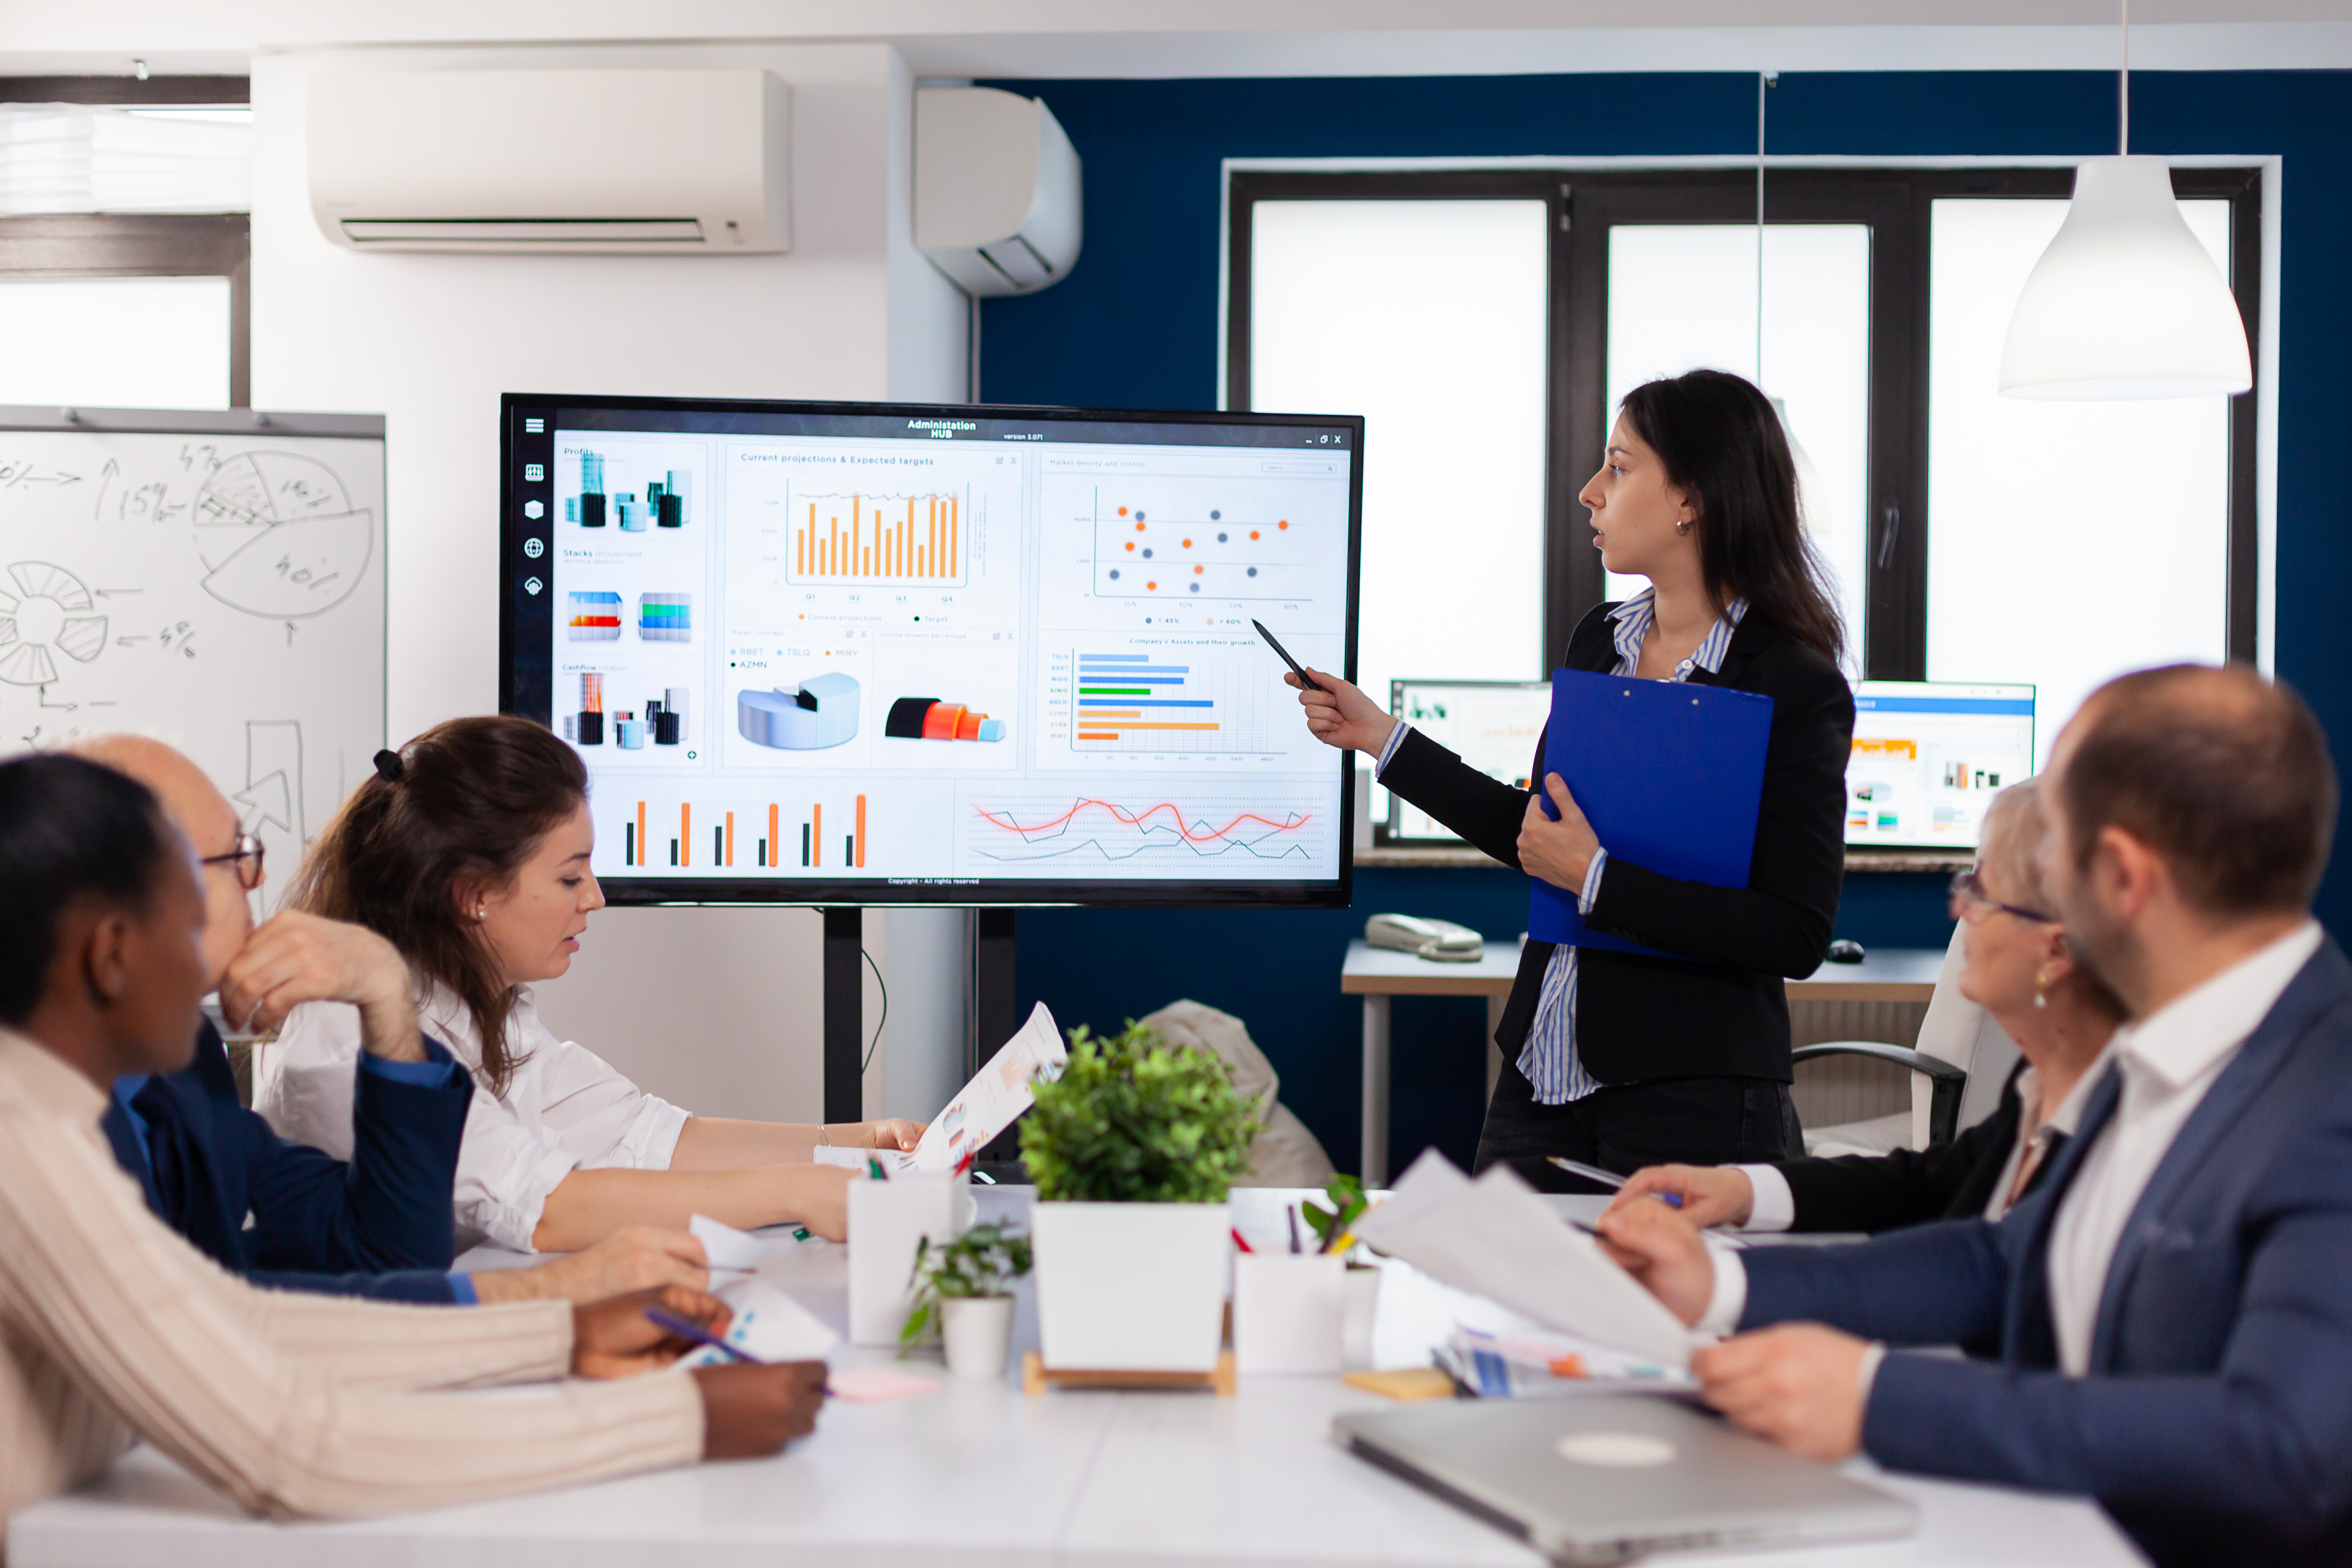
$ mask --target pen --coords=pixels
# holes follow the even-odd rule
[[[1615,1189],[1622,1189],[1627,1179],[1600,1167],[1555,1155],[1548,1157],[1549,1163],[1569,1173]],[[1683,1197],[1679,1194],[1653,1192],[1648,1194],[1675,1208],[1683,1207]]]
[[[760,1365],[759,1359],[745,1352],[698,1325],[659,1308],[650,1307],[645,1310],[645,1318],[666,1331],[692,1342],[716,1349],[736,1362]]]
[[[1254,1253],[1255,1249],[1235,1227],[1229,1227],[1229,1233],[1233,1241],[1241,1252],[1246,1254]]]
[[[1328,690],[1311,677],[1305,668],[1293,658],[1263,623],[1254,619],[1250,622],[1264,640],[1271,647],[1297,677],[1306,688],[1322,691]]]
[[[877,1180],[887,1180],[887,1173],[878,1158],[869,1154],[868,1161],[868,1173],[871,1178]]]
[[[1286,1205],[1286,1217],[1288,1228],[1290,1254],[1297,1255],[1303,1252],[1298,1226],[1297,1212],[1295,1206]]]

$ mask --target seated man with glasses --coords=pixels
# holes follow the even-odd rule
[[[544,1298],[583,1300],[671,1283],[707,1286],[700,1245],[688,1235],[641,1230],[622,1233],[598,1247],[530,1269],[454,1274],[453,1181],[473,1083],[444,1048],[419,1031],[406,965],[388,942],[365,929],[288,911],[255,928],[247,896],[265,880],[263,844],[240,829],[236,811],[191,760],[159,742],[119,734],[80,743],[78,753],[145,784],[197,850],[206,902],[203,948],[208,975],[232,1024],[267,1031],[300,1002],[321,998],[357,1004],[363,1022],[365,1053],[353,1107],[353,1156],[348,1163],[280,1138],[241,1101],[221,1037],[208,1019],[200,1024],[193,1064],[178,1072],[118,1079],[102,1126],[120,1164],[139,1182],[153,1214],[223,1267],[266,1286],[432,1303]]]
[[[1949,912],[1965,927],[1958,991],[1987,1011],[2018,1046],[2022,1058],[1992,1114],[1948,1143],[1925,1150],[1713,1167],[1674,1164],[1647,1168],[1628,1180],[1612,1208],[1651,1193],[1676,1194],[1692,1223],[1762,1231],[1882,1231],[1948,1218],[2000,1218],[2039,1183],[2074,1126],[2124,1009],[2112,990],[2071,958],[2063,925],[2052,915],[2035,855],[2044,832],[2038,784],[2030,779],[2001,791],[1984,816],[1979,865],[1953,878]]]

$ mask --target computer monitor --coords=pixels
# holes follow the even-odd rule
[[[2034,769],[2035,687],[2029,685],[1865,680],[1855,685],[1856,719],[1847,773],[1845,841],[1849,846],[1969,849],[1978,847],[1982,813],[1998,789],[2029,776]]]
[[[1310,737],[1277,658],[1251,627],[1262,619],[1303,662],[1353,677],[1363,422],[1358,417],[507,395],[502,403],[501,706],[561,732],[588,766],[598,877],[614,902],[1256,904],[1343,907],[1349,902],[1352,818],[1346,756]]]
[[[1529,788],[1528,770],[1551,709],[1550,682],[1399,679],[1391,681],[1390,711],[1459,755],[1469,765],[1517,788]],[[1459,836],[1426,813],[1391,792],[1388,795],[1382,835],[1383,842],[1401,845],[1460,843]]]

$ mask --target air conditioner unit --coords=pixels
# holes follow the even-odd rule
[[[742,254],[789,249],[789,87],[772,72],[748,69],[315,72],[308,79],[308,178],[314,218],[331,241],[358,250],[633,254]]]
[[[996,296],[1035,291],[1060,280],[1076,261],[1082,242],[1081,164],[1066,135],[1044,102],[992,89],[921,89],[916,95],[915,241],[929,258],[970,295]]]

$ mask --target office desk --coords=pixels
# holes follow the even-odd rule
[[[815,1434],[774,1459],[708,1465],[555,1492],[379,1521],[284,1526],[247,1519],[151,1448],[140,1447],[98,1486],[17,1514],[7,1544],[15,1568],[407,1568],[419,1563],[502,1568],[635,1568],[690,1561],[699,1568],[772,1568],[779,1562],[864,1568],[1175,1563],[1542,1568],[1542,1560],[1513,1539],[1346,1454],[1328,1440],[1335,1414],[1393,1405],[1328,1378],[1244,1377],[1237,1395],[1056,1391],[1025,1399],[1013,1372],[1001,1381],[945,1380],[940,1393],[885,1405],[828,1404]],[[2024,1567],[2100,1568],[2139,1562],[2125,1539],[2086,1501],[1896,1477],[1874,1479],[1922,1508],[1923,1531],[1908,1540],[1706,1559],[1769,1568],[1843,1568],[1990,1562]],[[845,1249],[785,1242],[762,1270],[838,1329],[845,1324]],[[1410,1271],[1383,1290],[1378,1338],[1388,1361],[1444,1287]],[[1248,1232],[1271,1239],[1288,1193],[1236,1194],[1236,1221]],[[1028,1189],[982,1190],[982,1217],[1024,1216]],[[1036,1344],[1033,1303],[1023,1297],[1013,1355]],[[835,1366],[887,1363],[888,1350],[840,1348]],[[473,1255],[468,1268],[519,1260]]]
[[[1397,995],[1476,995],[1486,998],[1487,1015],[1486,1083],[1490,1100],[1502,1058],[1491,1038],[1517,971],[1519,942],[1487,941],[1483,957],[1475,963],[1433,962],[1358,940],[1350,942],[1342,969],[1341,992],[1362,996],[1360,1173],[1370,1186],[1390,1179],[1389,1136],[1391,1106],[1391,998]],[[1823,964],[1807,978],[1785,983],[1791,1009],[1811,1004],[1884,1002],[1927,1004],[1946,955],[1941,949],[1873,949],[1860,964]]]

